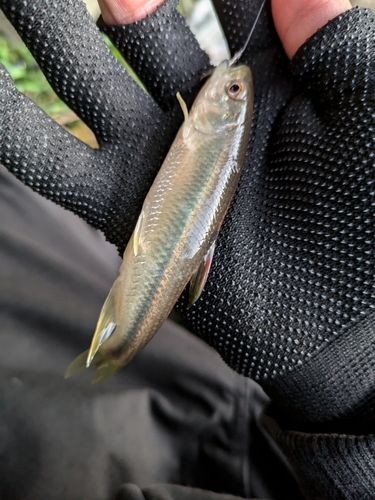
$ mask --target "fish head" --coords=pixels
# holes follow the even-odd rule
[[[245,65],[229,66],[228,61],[223,61],[214,71],[212,75],[201,90],[193,105],[190,115],[195,128],[202,132],[207,134],[216,133],[222,130],[229,130],[246,122],[251,122],[254,96],[252,75],[250,68]]]

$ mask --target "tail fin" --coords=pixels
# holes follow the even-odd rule
[[[86,368],[86,362],[89,350],[87,350],[82,353],[76,358],[73,361],[68,367],[65,373],[65,378],[68,378],[85,370]]]
[[[93,357],[92,364],[95,368],[94,377],[93,375],[92,383],[97,383],[106,379],[112,376],[121,366],[118,362],[104,357],[99,352]],[[67,369],[65,374],[65,378],[68,378],[83,371],[87,368],[86,363],[87,358],[89,350],[87,350],[81,354],[71,363]]]
[[[112,376],[121,366],[117,361],[107,359],[102,361],[95,364],[96,367],[92,381],[93,384],[103,381]],[[95,358],[94,361],[95,363]]]

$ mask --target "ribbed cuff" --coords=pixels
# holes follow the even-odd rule
[[[262,423],[264,427],[286,456],[294,471],[306,498],[315,500],[358,499],[365,500],[375,498],[375,434],[357,436],[353,435],[305,433],[292,430],[285,430],[275,418],[266,413],[262,417]]]
[[[321,432],[341,431],[356,434],[360,432],[369,432],[375,424],[375,358],[373,354],[375,350],[375,312],[367,313],[365,319],[343,330],[339,336],[332,338],[330,342],[318,349],[308,360],[282,375],[278,375],[277,380],[270,380],[262,384],[264,389],[278,408],[289,420],[293,419],[298,427],[303,429],[307,426],[314,426],[314,430]]]

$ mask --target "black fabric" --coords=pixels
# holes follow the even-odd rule
[[[241,497],[298,499],[300,494],[280,452],[275,447],[276,442],[293,467],[306,498],[374,498],[374,435],[362,435],[373,423],[373,224],[373,68],[374,18],[370,12],[358,9],[339,17],[310,40],[297,54],[290,72],[267,13],[263,15],[245,59],[252,63],[256,89],[253,135],[242,181],[221,233],[211,275],[202,298],[188,315],[196,331],[217,348],[229,365],[260,380],[279,405],[262,417],[263,431],[257,418],[266,399],[254,383],[231,372],[210,349],[181,329],[166,327],[132,363],[106,384],[92,389],[85,378],[64,381],[60,375],[76,353],[87,347],[98,312],[119,264],[96,232],[20,186],[7,175],[1,173],[0,286],[1,349],[0,354],[0,497],[6,499],[128,498],[154,500],[211,498],[227,500],[223,492]],[[112,59],[79,2],[4,2],[0,3],[33,49],[56,89],[95,130],[101,149],[95,152],[67,135],[18,92],[3,72],[0,93],[2,115],[0,155],[7,167],[33,188],[83,216],[122,249],[132,229],[139,207],[177,126],[177,111],[164,112],[138,89]],[[258,6],[232,3],[218,6],[232,47],[239,45]],[[195,78],[208,60],[197,57],[198,67],[188,60],[183,78],[196,85]],[[153,19],[165,19],[159,12],[141,24],[163,37]],[[159,101],[169,100],[160,78],[154,94]],[[171,54],[165,53],[165,64],[183,49],[171,42]],[[108,30],[123,40],[122,30]],[[352,429],[357,435],[346,435],[341,428]],[[149,486],[156,481],[179,484]],[[289,415],[302,422],[297,427]]]
[[[0,496],[2,500],[76,499],[177,500],[241,500],[222,492],[227,491],[249,497],[296,500],[301,497],[283,458],[260,426],[259,414],[266,400],[257,385],[229,370],[212,350],[180,328],[167,323],[147,348],[125,369],[107,383],[94,387],[90,386],[88,377],[63,380],[62,375],[68,363],[90,340],[98,311],[117,270],[119,259],[102,238],[74,216],[36,195],[16,181],[0,167]],[[290,429],[270,407],[260,421],[287,456],[300,480],[306,498],[338,499],[351,498],[371,499],[374,495],[374,436],[309,434]],[[189,484],[188,486],[149,484],[167,480]]]
[[[120,492],[119,492],[115,500],[244,500],[242,499],[231,495],[221,494],[175,485],[157,485],[145,488],[141,490],[140,488],[134,485],[124,485]]]
[[[219,236],[212,269],[201,299],[186,313],[183,299],[179,308],[185,312],[193,330],[215,348],[233,369],[258,381],[289,418],[299,422],[300,428],[308,431],[312,422],[324,430],[338,426],[358,434],[364,421],[369,429],[374,423],[374,297],[373,286],[374,250],[374,69],[375,21],[372,11],[356,8],[338,17],[312,37],[297,53],[290,69],[274,30],[268,5],[243,58],[254,72],[255,104],[252,136],[242,179]],[[64,132],[15,90],[4,70],[1,77],[0,160],[25,183],[102,229],[107,238],[122,250],[131,233],[147,190],[170,144],[182,115],[176,106],[167,113],[133,83],[108,52],[80,2],[16,1],[0,1],[0,5],[35,55],[54,88],[93,129],[99,141],[100,151],[93,151]],[[182,24],[177,32],[172,29],[167,51],[156,52],[145,46],[138,58],[147,57],[148,85],[158,82],[153,91],[159,102],[174,103],[159,74],[187,52],[184,73],[162,72],[182,81],[168,82],[172,96],[176,88],[196,85],[208,62],[188,35],[181,36]],[[245,38],[260,2],[216,1],[232,49]],[[139,37],[152,32],[153,43],[163,40],[168,6],[135,27],[108,32],[121,47],[122,36],[127,36],[126,53],[138,50]]]
[[[283,426],[272,413],[270,409],[262,418],[263,425],[288,457],[299,480],[306,498],[326,500],[359,499],[369,500],[374,498],[375,492],[375,433],[368,435],[359,435],[315,433],[304,433]]]
[[[14,178],[0,165],[0,500],[112,500],[123,483],[132,483],[137,492],[155,483],[173,483],[187,486],[192,498],[200,498],[197,488],[244,497],[301,500],[301,495],[285,459],[259,426],[259,415],[267,399],[257,384],[238,375],[226,366],[215,351],[187,331],[168,321],[151,342],[128,366],[106,382],[95,386],[90,385],[90,373],[64,380],[64,372],[74,357],[87,348],[104,298],[117,272],[120,260],[115,251],[100,235],[75,216],[37,195]]]

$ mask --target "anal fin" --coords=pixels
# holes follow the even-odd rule
[[[103,305],[97,324],[96,328],[87,357],[86,365],[87,369],[91,364],[99,348],[112,334],[116,327],[116,304],[119,299],[118,295],[119,287],[121,287],[119,276],[114,283]]]
[[[205,285],[208,276],[212,261],[216,243],[216,240],[215,240],[208,251],[200,264],[197,269],[193,274],[190,281],[189,293],[188,308],[189,308],[197,301],[201,294]]]
[[[87,356],[86,367],[88,368],[91,364],[92,361],[100,346],[108,339],[115,329],[116,328],[116,324],[114,322],[110,322],[108,325],[99,332],[97,340],[95,344],[95,350],[90,347],[90,349]]]
[[[102,353],[97,351],[112,334],[116,327],[116,306],[119,299],[119,295],[121,286],[121,277],[118,277],[115,281],[103,305],[91,343],[90,349],[79,355],[68,367],[65,374],[65,378],[68,378],[83,371],[92,365],[96,367],[106,366],[110,364],[110,361]],[[98,377],[99,380],[105,377]],[[117,368],[119,367],[117,363],[115,363]]]

